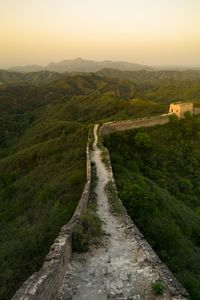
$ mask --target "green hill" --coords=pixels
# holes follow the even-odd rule
[[[44,71],[36,72],[23,73],[17,72],[9,72],[4,70],[0,70],[0,84],[10,84],[22,82],[30,83],[40,85],[38,84],[43,84],[47,83],[52,82],[60,78],[62,78],[62,75],[55,72]]]
[[[9,130],[6,129],[5,136],[1,141],[0,179],[0,264],[3,271],[0,274],[0,299],[9,299],[20,284],[33,272],[39,269],[42,263],[44,257],[48,252],[50,246],[59,231],[60,227],[68,221],[72,215],[75,209],[83,189],[85,178],[85,149],[87,138],[87,127],[77,122],[62,121],[54,119],[45,119],[42,112],[38,114],[34,110],[29,113],[28,111],[22,116],[16,120],[12,121],[12,116],[10,113],[9,126]],[[7,129],[5,121],[1,120]]]
[[[119,79],[128,80],[132,82],[135,86],[136,93],[136,97],[139,98],[146,99],[159,102],[169,103],[173,101],[179,101],[177,100],[185,101],[189,100],[195,102],[200,100],[200,71],[161,71],[138,71],[134,72],[126,71],[122,71],[109,69],[105,69],[97,73],[99,76],[115,78]]]

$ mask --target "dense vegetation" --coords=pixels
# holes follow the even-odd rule
[[[44,71],[36,72],[25,73],[13,72],[9,72],[4,70],[0,70],[0,84],[11,84],[19,82],[39,84],[47,83],[52,82],[58,79],[64,77],[60,74],[55,72]]]
[[[168,125],[129,131],[121,133],[113,134],[105,138],[105,143],[110,152],[114,173],[120,196],[130,215],[161,258],[168,266],[189,292],[192,299],[200,299],[200,170],[200,117],[193,117],[187,116],[185,120],[179,121],[174,117]]]
[[[135,72],[114,70],[105,69],[97,73],[102,76],[107,76],[112,78],[116,78],[130,81],[134,84],[136,93],[135,96],[139,98],[146,99],[158,102],[167,103],[178,100],[187,101],[189,100],[195,102],[200,100],[200,71],[153,71],[139,71]]]
[[[0,299],[7,300],[27,277],[39,269],[50,245],[53,241],[62,225],[67,222],[73,213],[81,194],[85,181],[85,149],[89,126],[91,129],[91,123],[98,122],[155,115],[161,113],[167,112],[168,108],[167,104],[176,93],[176,98],[182,99],[182,89],[177,82],[178,88],[174,91],[173,81],[167,86],[171,97],[161,99],[161,95],[165,90],[162,85],[159,91],[154,87],[158,85],[159,80],[149,85],[147,78],[151,73],[136,72],[135,77],[140,76],[140,79],[136,80],[122,76],[115,78],[107,73],[105,78],[102,74],[61,74],[43,71],[25,74],[0,71],[0,210],[0,263],[1,267],[0,278]],[[198,71],[192,79],[184,73],[185,81],[190,83],[187,95],[190,99],[198,101],[197,95],[199,91],[198,76]],[[182,82],[181,87],[186,83]]]
[[[72,215],[80,197],[85,179],[85,146],[87,138],[87,128],[76,122],[70,122],[59,120],[49,120],[47,121],[39,120],[30,126],[26,128],[17,140],[13,148],[9,144],[6,153],[6,146],[3,147],[2,158],[0,161],[0,222],[1,226],[0,233],[0,263],[1,267],[0,280],[1,284],[0,293],[0,299],[9,299],[19,285],[34,271],[38,270],[44,257],[48,252],[49,247],[62,225],[68,221]]]
[[[41,264],[61,226],[69,220],[75,209],[82,192],[85,181],[85,149],[89,123],[104,119],[119,119],[129,117],[156,114],[166,110],[164,105],[146,101],[132,100],[134,89],[129,82],[112,79],[104,79],[94,74],[87,75],[62,75],[62,79],[46,84],[35,85],[22,82],[8,85],[1,85],[0,90],[0,263],[1,267],[0,278],[0,299],[9,299],[22,282],[35,271],[39,270]],[[41,74],[34,74],[34,78],[40,78]]]
[[[51,83],[56,80],[63,84],[65,81],[63,88],[64,89],[71,87],[71,94],[76,95],[85,93],[87,88],[87,95],[89,90],[93,93],[95,88],[100,92],[100,90],[104,94],[106,85],[108,89],[107,92],[112,95],[123,96],[130,98],[145,99],[162,103],[167,103],[177,100],[198,102],[200,99],[200,70],[176,71],[155,71],[151,70],[131,71],[124,71],[109,69],[104,69],[92,75],[92,73],[86,74],[76,74],[72,76],[66,73],[62,74],[54,72],[45,71],[25,73],[11,72],[0,70],[0,84],[22,82],[29,84],[35,84],[40,85],[46,83]],[[115,88],[113,89],[115,82]]]

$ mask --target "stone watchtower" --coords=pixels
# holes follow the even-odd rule
[[[169,113],[172,113],[176,115],[179,119],[183,119],[185,117],[185,113],[188,112],[190,112],[192,116],[193,114],[193,103],[189,102],[175,102],[177,103],[172,103],[170,104]]]

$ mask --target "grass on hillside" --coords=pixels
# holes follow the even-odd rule
[[[33,272],[38,271],[49,248],[59,231],[61,226],[68,222],[72,215],[76,207],[83,189],[85,181],[85,150],[87,138],[87,129],[77,123],[58,122],[39,124],[27,131],[17,144],[15,152],[0,160],[0,223],[1,227],[0,232],[0,263],[2,272],[0,272],[0,299],[9,299],[13,295],[15,291]]]

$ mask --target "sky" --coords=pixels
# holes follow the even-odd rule
[[[50,62],[79,57],[96,60],[121,60],[151,65],[165,65],[172,64],[193,65],[200,64],[200,0],[0,0],[0,68],[5,68],[16,65],[37,64],[45,65]]]

